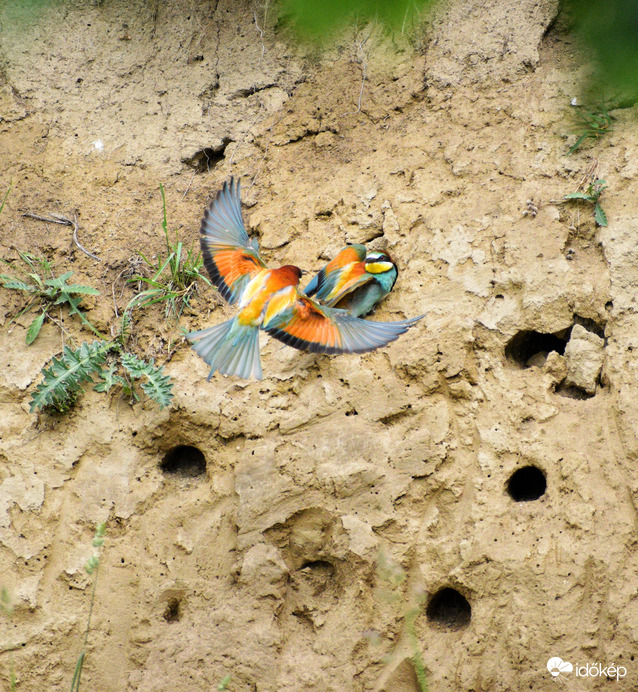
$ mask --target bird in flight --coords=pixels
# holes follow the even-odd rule
[[[397,265],[387,253],[379,251],[367,251],[363,244],[355,244],[346,247],[339,252],[336,257],[320,270],[305,288],[304,293],[308,296],[312,296],[323,305],[347,310],[356,317],[363,317],[371,312],[378,303],[392,290],[398,275]]]
[[[209,380],[215,372],[240,377],[262,379],[262,372],[258,336],[260,329],[295,349],[327,354],[362,353],[384,346],[397,338],[423,317],[393,322],[377,322],[360,319],[346,310],[322,305],[303,293],[298,286],[303,271],[292,264],[269,270],[260,255],[257,243],[249,238],[241,216],[240,185],[231,177],[206,210],[201,225],[200,240],[205,266],[213,283],[229,304],[238,306],[239,311],[236,316],[218,325],[190,333],[185,336],[194,343],[193,348],[210,367]]]

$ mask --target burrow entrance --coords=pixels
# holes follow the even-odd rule
[[[184,477],[195,477],[205,474],[206,470],[206,460],[204,455],[198,448],[188,445],[179,445],[170,449],[163,458],[160,464],[161,470],[166,474]]]

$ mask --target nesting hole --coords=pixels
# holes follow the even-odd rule
[[[165,473],[186,477],[195,477],[204,474],[206,470],[206,460],[204,455],[200,450],[193,446],[185,445],[179,445],[168,451],[164,457],[160,465],[161,470]]]
[[[517,469],[510,478],[507,485],[507,491],[514,501],[518,502],[533,501],[537,500],[545,494],[546,490],[546,477],[542,470],[532,465]]]
[[[433,595],[428,604],[426,611],[426,617],[431,622],[449,629],[462,629],[469,625],[471,618],[471,606],[465,597],[456,590],[450,587],[445,587]]]
[[[534,365],[542,365],[549,352],[555,351],[562,355],[565,351],[566,344],[569,337],[570,329],[551,334],[542,333],[532,330],[526,330],[520,331],[510,339],[505,348],[505,354],[508,359],[524,369]]]
[[[221,144],[215,147],[205,147],[198,151],[190,157],[186,157],[182,159],[183,163],[195,169],[199,173],[207,172],[214,168],[218,163],[224,159],[226,146],[232,141],[230,138],[224,137]]]
[[[305,562],[300,568],[300,571],[305,571],[309,574],[311,573],[320,575],[324,575],[328,577],[332,576],[334,572],[334,566],[330,562],[322,560],[316,560],[312,561]]]
[[[165,621],[169,623],[179,621],[181,616],[181,602],[179,598],[174,597],[169,600],[163,613],[163,617]]]

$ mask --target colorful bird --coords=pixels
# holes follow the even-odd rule
[[[362,317],[370,313],[378,303],[392,290],[398,275],[397,265],[387,253],[379,251],[367,252],[364,245],[356,244],[346,247],[315,276],[303,291],[308,296],[314,296],[317,301],[323,305],[347,310],[356,317]]]
[[[422,317],[396,322],[376,322],[359,319],[347,311],[323,306],[302,293],[298,286],[302,271],[297,267],[288,265],[269,270],[259,255],[257,242],[250,241],[241,217],[240,186],[232,177],[223,187],[206,211],[202,221],[200,241],[206,269],[221,294],[231,305],[238,303],[239,311],[235,317],[219,325],[187,334],[188,339],[195,342],[193,348],[211,368],[208,379],[217,371],[222,374],[261,379],[262,373],[259,350],[258,333],[262,329],[284,343],[300,350],[331,354],[367,352],[388,344],[404,333]]]

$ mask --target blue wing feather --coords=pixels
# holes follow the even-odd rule
[[[230,181],[226,181],[214,200],[206,210],[201,226],[201,233],[209,245],[235,246],[252,249],[250,241],[241,215],[240,182],[231,177]]]

